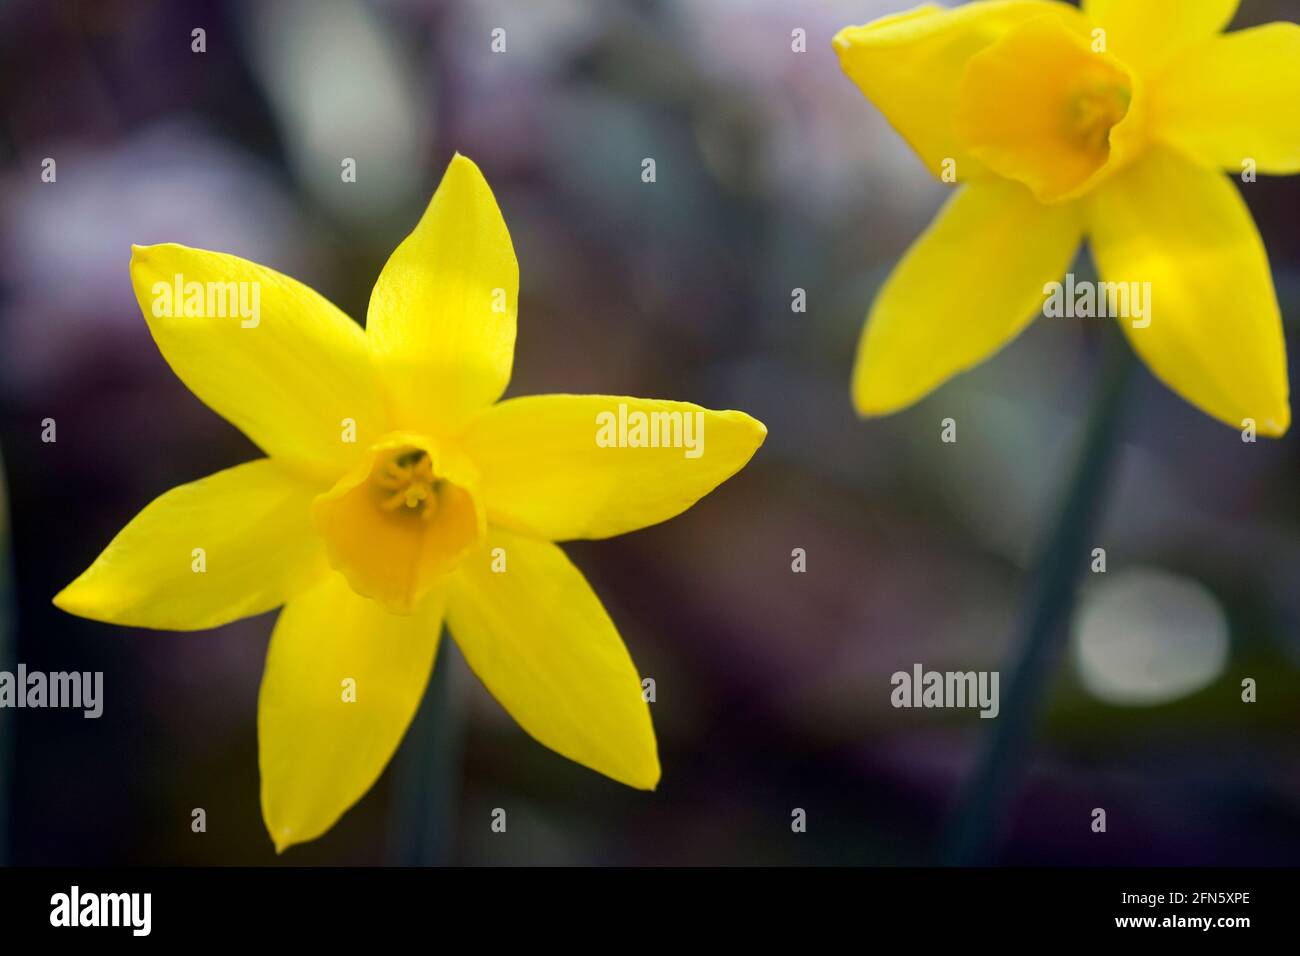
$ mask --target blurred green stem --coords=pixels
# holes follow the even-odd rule
[[[433,671],[423,699],[405,739],[395,770],[393,828],[390,836],[389,859],[392,864],[404,866],[438,866],[450,864],[454,853],[457,809],[459,794],[463,728],[463,704],[453,672],[458,665],[458,649],[444,631]]]
[[[994,720],[974,771],[954,811],[941,843],[941,862],[950,865],[982,865],[990,862],[1004,817],[1017,795],[1026,757],[1042,703],[1063,651],[1079,576],[1089,561],[1117,454],[1124,393],[1136,360],[1129,346],[1114,332],[1107,336],[1103,374],[1071,480],[1056,521],[1040,555],[1018,629],[1019,638],[1013,648],[1009,682],[1004,681],[999,717]]]

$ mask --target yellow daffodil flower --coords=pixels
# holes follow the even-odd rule
[[[685,403],[592,395],[544,395],[497,402],[510,377],[515,339],[518,268],[509,233],[491,190],[475,164],[457,154],[417,227],[388,260],[370,297],[365,331],[313,290],[281,274],[229,255],[170,244],[134,248],[130,271],[138,301],[164,358],[195,395],[245,433],[269,456],[173,489],[149,504],[54,602],[68,613],[120,625],[181,630],[207,629],[284,605],[271,638],[259,699],[258,728],[263,815],[277,850],[320,836],[371,787],[395,751],[422,698],[445,622],[474,672],[523,729],[554,751],[625,784],[653,790],[660,776],[656,742],[638,671],[599,598],[554,541],[619,535],[675,517],[745,465],[765,438],[765,426],[740,411],[710,411]]]
[[[961,186],[886,282],[871,310],[856,358],[852,395],[860,415],[884,415],[906,407],[1007,344],[1042,310],[1047,286],[1064,274],[1086,236],[1103,283],[1151,283],[1149,321],[1121,323],[1132,346],[1161,381],[1205,413],[1240,428],[1249,418],[1263,435],[1282,435],[1290,425],[1289,386],[1281,318],[1263,242],[1235,185],[1222,174],[1293,174],[1300,168],[1300,25],[1280,22],[1223,35],[1240,0],[1085,0],[1081,9],[1051,0],[983,0],[948,10],[932,4],[840,32],[833,40],[844,70],[937,176]]]

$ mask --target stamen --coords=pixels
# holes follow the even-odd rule
[[[1079,89],[1071,101],[1069,122],[1072,135],[1079,144],[1092,151],[1099,151],[1107,146],[1110,130],[1124,118],[1130,106],[1131,94],[1129,89],[1119,84],[1104,82],[1093,82]]]
[[[412,449],[403,452],[390,459],[373,473],[372,480],[378,488],[391,493],[382,497],[378,505],[384,512],[395,513],[403,509],[418,511],[422,520],[428,521],[436,514],[438,505],[438,491],[443,482],[434,475],[432,461],[423,450]]]

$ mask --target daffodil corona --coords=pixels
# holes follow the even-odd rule
[[[164,357],[195,395],[242,430],[269,456],[170,490],[145,508],[54,602],[69,613],[116,624],[179,630],[206,629],[284,605],[271,638],[259,699],[258,726],[262,809],[277,850],[322,835],[376,781],[410,723],[430,676],[444,621],[477,677],[531,736],[572,760],[636,788],[653,789],[661,776],[655,739],[638,672],[600,601],[554,541],[614,536],[676,516],[744,466],[767,434],[762,424],[739,411],[709,411],[687,403],[587,395],[547,395],[497,402],[509,379],[515,339],[518,269],[509,233],[479,168],[458,154],[413,233],[392,253],[371,295],[365,331],[311,289],[269,269],[228,255],[171,245],[134,248],[130,275],[145,318]],[[226,307],[208,312],[203,294],[179,304],[170,291],[193,282],[206,289],[258,290],[258,322]],[[601,444],[601,421],[628,412],[664,426],[660,442]],[[673,422],[693,424],[692,455],[671,440]]]
[[[1150,288],[1152,309],[1142,322],[1121,323],[1130,342],[1158,378],[1192,404],[1223,422],[1277,436],[1290,425],[1289,386],[1281,318],[1263,242],[1236,187],[1222,174],[1294,174],[1300,163],[1300,25],[1279,22],[1223,35],[1240,0],[1085,0],[1081,9],[1053,0],[978,0],[950,10],[931,4],[838,33],[834,42],[844,70],[941,180],[960,184],[956,193],[879,291],[859,346],[853,381],[854,404],[862,415],[884,415],[911,405],[958,373],[984,360],[1016,336],[1043,307],[1044,291],[1067,270],[1085,236],[1102,279],[1112,288]]]

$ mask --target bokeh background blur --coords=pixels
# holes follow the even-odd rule
[[[172,241],[235,253],[300,278],[358,318],[385,258],[416,222],[454,149],[473,157],[491,182],[512,232],[523,277],[513,395],[557,391],[633,394],[744,409],[767,423],[770,437],[750,467],[678,520],[618,539],[568,547],[609,608],[643,674],[653,677],[664,780],[654,795],[629,791],[532,743],[450,653],[450,686],[466,712],[455,817],[444,857],[458,863],[585,864],[926,863],[988,724],[971,711],[892,709],[890,675],[899,669],[1000,669],[1039,541],[1054,512],[1098,376],[1104,320],[1041,320],[999,356],[892,419],[857,421],[847,398],[853,348],[873,293],[946,195],[840,70],[829,41],[838,28],[902,9],[907,0],[281,0],[209,3],[51,0],[0,4],[0,441],[9,512],[4,668],[104,671],[105,714],[97,721],[66,711],[0,710],[0,847],[10,864],[405,863],[400,778],[425,757],[409,737],[381,781],[326,837],[276,858],[259,816],[255,719],[257,690],[273,614],[196,635],[134,631],[63,616],[49,602],[147,501],[175,485],[257,456],[252,444],[186,392],[154,348],[128,283],[130,244]],[[1107,574],[1086,576],[1071,640],[997,857],[1007,863],[1287,864],[1300,858],[1300,436],[1250,444],[1171,395],[1142,368],[1128,397],[1117,480],[1097,545],[1107,549]],[[1263,179],[1243,188],[1269,248],[1293,356],[1300,353],[1300,180]],[[1294,0],[1245,0],[1235,27],[1297,17]],[[509,835],[490,833],[492,808],[509,809]],[[958,443],[939,442],[940,419],[958,419]],[[1090,832],[1092,807],[1108,810],[1108,833]],[[341,158],[356,158],[358,182],[341,183]],[[1258,703],[1241,703],[1244,677],[1258,681]],[[806,549],[807,573],[791,573],[791,549]],[[807,833],[791,833],[792,809],[807,810]],[[57,159],[57,183],[41,182],[43,158]],[[44,418],[57,420],[57,444],[40,441]],[[194,807],[207,810],[207,833],[190,831]],[[656,159],[657,182],[642,183],[643,158]],[[191,51],[193,29],[206,30],[206,53]],[[806,290],[807,312],[792,311],[793,289]],[[807,52],[792,51],[793,30],[806,30]],[[495,28],[505,30],[506,53],[490,50]]]

